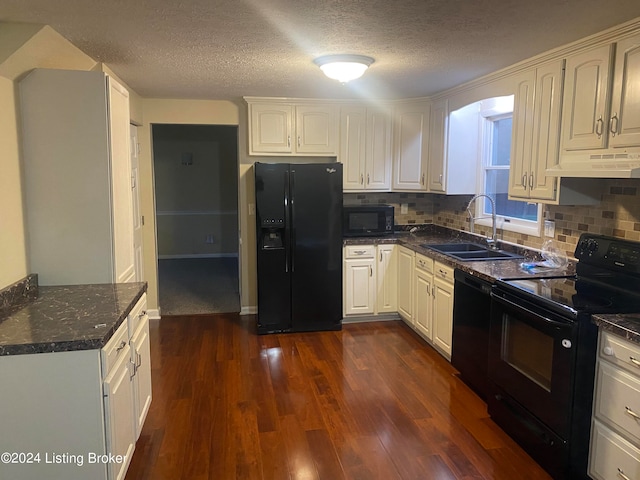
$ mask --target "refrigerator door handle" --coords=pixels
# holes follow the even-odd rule
[[[285,237],[284,241],[288,242],[290,224],[289,211],[289,201],[290,203],[289,195],[290,191],[289,184],[289,171],[285,171],[284,176],[285,176],[284,183],[284,196],[285,218]],[[285,245],[285,272],[288,273],[289,271],[290,257],[290,245]]]
[[[290,186],[290,194],[291,216],[291,236],[290,255],[290,259],[291,271],[294,272],[295,270],[295,247],[296,243],[295,218],[295,170],[291,169]]]

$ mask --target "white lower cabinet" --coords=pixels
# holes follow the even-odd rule
[[[100,349],[4,356],[0,358],[0,384],[3,388],[0,397],[0,411],[12,414],[0,416],[0,452],[28,452],[39,455],[39,461],[29,464],[0,464],[0,479],[29,480],[36,478],[46,478],[72,480],[107,480],[124,479],[134,450],[139,430],[148,410],[151,399],[150,361],[146,309],[146,299],[143,295],[126,321],[121,324],[107,344]],[[136,310],[138,315],[136,323],[138,329],[131,340],[129,330]]]
[[[344,281],[343,302],[344,316],[371,315],[385,313],[391,313],[397,311],[396,296],[396,245],[351,245],[344,248]]]
[[[398,312],[402,319],[411,326],[414,326],[413,309],[413,281],[415,252],[401,245],[398,249],[398,278],[397,282],[398,292]]]
[[[636,359],[640,357],[640,345],[628,341],[622,338],[601,330],[599,341],[599,355],[597,361],[597,372],[594,399],[589,466],[589,477],[598,480],[607,480],[615,478],[626,479],[640,479],[640,368]]]
[[[418,333],[428,340],[432,341],[433,296],[433,269],[434,261],[430,258],[424,256],[416,253],[415,258],[414,289],[414,312],[415,320],[414,327]]]
[[[450,359],[451,355],[452,333],[453,313],[454,283],[453,268],[435,261],[434,268],[433,295],[433,345],[442,352],[446,358]]]

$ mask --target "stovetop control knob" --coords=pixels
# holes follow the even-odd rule
[[[599,246],[597,241],[594,239],[588,239],[587,242],[586,249],[589,255],[590,256],[591,256],[597,251]]]

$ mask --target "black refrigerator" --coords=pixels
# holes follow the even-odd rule
[[[256,162],[254,166],[255,180],[257,235],[258,333],[340,330],[342,315],[342,164],[336,163],[314,164],[273,164]]]

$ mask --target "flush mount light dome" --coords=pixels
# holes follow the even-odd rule
[[[355,55],[341,54],[339,55],[328,55],[316,58],[313,62],[319,66],[326,76],[332,79],[338,80],[342,83],[346,83],[357,78],[361,77],[368,67],[374,62],[373,58],[361,55]]]

